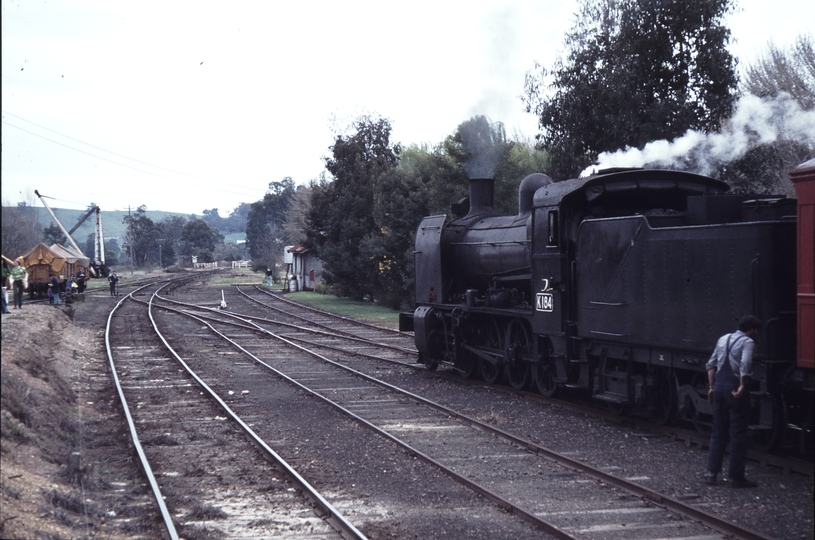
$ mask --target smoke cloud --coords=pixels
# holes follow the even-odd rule
[[[462,147],[466,157],[463,168],[470,179],[481,178],[494,178],[496,168],[503,151],[503,144],[505,137],[502,124],[491,124],[485,116],[476,116],[461,124],[458,129]]]
[[[760,98],[750,94],[739,99],[733,116],[725,122],[720,132],[707,134],[691,130],[673,141],[662,140],[649,143],[642,149],[629,148],[611,153],[605,152],[600,154],[597,163],[583,171],[580,176],[586,176],[598,170],[614,167],[668,168],[710,175],[722,164],[740,157],[748,150],[756,146],[775,142],[780,139],[796,141],[815,148],[815,110],[804,111],[797,102],[785,92],[774,98]]]

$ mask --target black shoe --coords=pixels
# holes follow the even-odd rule
[[[705,483],[708,485],[716,485],[717,481],[717,476],[715,473],[711,473],[707,472],[704,476]]]
[[[731,484],[733,488],[753,488],[758,486],[757,482],[743,478],[741,479],[733,479]]]

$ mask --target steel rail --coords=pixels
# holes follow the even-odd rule
[[[519,516],[544,530],[557,538],[565,540],[576,540],[578,539],[557,526],[514,504],[497,494],[447,467],[426,454],[333,401],[329,398],[306,386],[266,363],[236,342],[216,329],[203,319],[192,314],[182,312],[183,314],[196,320],[210,328],[214,333],[257,362],[281,378],[307,393],[323,401],[379,435],[395,443],[405,449],[409,455],[416,457],[440,469],[446,474],[476,492],[486,497],[508,512]],[[334,365],[339,365],[331,360],[285,338],[255,325],[257,330],[270,335],[288,345]],[[351,373],[356,371],[346,367]],[[224,313],[233,317],[238,318],[237,316]]]
[[[380,380],[341,364],[295,343],[291,340],[276,334],[234,314],[204,307],[225,317],[238,319],[255,327],[259,331],[330,364],[380,386],[402,394],[418,402],[423,403],[447,414],[499,436],[526,448],[530,452],[548,457],[567,467],[586,473],[673,512],[701,522],[723,533],[751,540],[766,540],[767,537],[755,531],[742,527],[648,488],[621,478],[526,440],[437,403]],[[448,471],[445,467],[403,442],[318,393],[311,390],[260,360],[242,347],[213,328],[207,323],[201,321],[218,334],[258,362],[297,386],[334,406],[373,429],[378,433],[396,442],[423,459]],[[485,488],[474,487],[472,488],[490,497],[501,498]],[[450,471],[451,476],[458,477],[457,473]],[[462,478],[463,482],[468,485],[469,480]],[[518,512],[526,512],[519,508]]]
[[[242,420],[195,372],[172,347],[159,329],[152,312],[153,301],[158,295],[156,291],[147,303],[149,317],[156,333],[166,348],[193,378],[250,437],[255,444],[269,457],[284,469],[285,473],[307,492],[326,516],[325,520],[341,534],[344,538],[366,540],[365,536],[339,512],[311,485]],[[194,315],[187,315],[206,325],[221,336],[230,341],[206,322]]]
[[[408,337],[412,335],[409,333],[359,320],[354,318],[341,315],[323,310],[285,298],[281,295],[267,291],[255,285],[255,289],[264,294],[275,298],[287,304],[318,313],[341,319],[359,326],[363,326],[403,336]]]
[[[238,315],[243,320],[252,321],[256,321],[261,323],[272,324],[306,332],[331,337],[337,337],[399,352],[404,354],[417,355],[417,351],[396,345],[382,344],[368,338],[360,337],[347,332],[337,331],[326,325],[309,321],[312,324],[326,330],[317,330],[296,324],[243,314]],[[189,307],[193,306],[198,309],[220,313],[225,313],[220,309],[211,307],[204,305],[195,305],[170,299],[159,295],[158,298],[165,302],[173,303]],[[280,311],[279,309],[261,302],[247,295],[241,291],[237,291],[245,296],[249,300],[271,309]],[[285,312],[282,313],[308,321],[307,318],[301,317]]]
[[[756,462],[763,466],[771,466],[785,471],[803,475],[811,478],[815,477],[815,463],[790,456],[773,454],[759,451],[751,448],[748,452],[748,459]],[[632,417],[613,415],[618,422],[632,423],[641,428],[676,439],[682,440],[689,444],[695,443],[702,448],[709,438],[696,432],[691,432],[674,427],[658,425]],[[354,321],[354,319],[335,314],[287,299],[278,294],[267,291],[256,285],[254,287],[260,292],[290,305],[294,305],[329,316],[336,317],[343,320]],[[584,406],[571,404],[567,401],[553,400],[534,393],[529,393],[538,399],[553,402],[567,406],[579,407],[581,412],[588,410],[593,410],[602,414],[602,410],[591,409]],[[250,300],[263,306],[308,321],[307,318],[285,312],[279,308],[265,304],[242,291],[236,286],[237,291]],[[409,335],[408,333],[398,332],[392,329],[370,324],[363,321],[355,321],[357,324],[391,332],[396,332],[402,335]],[[378,346],[415,354],[415,351],[385,344],[376,344]],[[458,372],[461,371],[451,362],[443,361],[439,363]],[[496,384],[496,388],[513,392],[519,391],[506,389]],[[311,322],[323,328],[331,328],[326,325]],[[257,320],[261,318],[248,317]],[[285,325],[285,322],[275,323]],[[378,360],[388,361],[386,358]],[[302,328],[294,325],[293,328]],[[328,348],[329,346],[319,345]]]
[[[132,440],[141,464],[152,490],[167,530],[172,540],[178,540],[179,536],[176,530],[170,514],[167,508],[159,486],[156,480],[149,462],[141,444],[117,372],[114,362],[110,341],[110,332],[113,315],[120,306],[137,291],[148,287],[152,284],[146,284],[125,295],[113,308],[109,314],[105,331],[105,342],[111,370],[115,386],[123,408]]]
[[[243,315],[234,315],[240,322],[221,320],[211,314],[206,314],[159,304],[155,304],[156,308],[195,318],[199,318],[203,321],[209,321],[257,332],[258,328],[252,324],[252,320],[274,324],[280,324],[313,333],[357,341],[384,348],[392,348],[391,346],[380,344],[364,338],[355,339],[351,336],[330,333],[320,330],[312,330],[287,323],[279,323],[258,317]],[[425,368],[417,364],[408,363],[397,360],[360,352],[326,344],[322,344],[303,338],[291,336],[285,336],[290,340],[320,348],[326,349],[336,352],[396,365],[417,371],[426,372]],[[195,308],[208,310],[212,309],[196,305]],[[176,301],[168,301],[176,304],[189,305]],[[219,310],[212,310],[216,313],[224,313]],[[403,352],[401,348],[396,350]],[[135,300],[137,302],[146,302]]]
[[[156,305],[161,309],[198,316],[204,319],[223,324],[229,324],[254,331],[258,328],[249,325],[254,321],[263,324],[283,325],[290,328],[328,337],[333,337],[357,342],[365,345],[392,350],[404,354],[416,356],[416,352],[395,346],[381,344],[365,338],[361,338],[319,330],[313,330],[288,323],[283,323],[246,315],[240,315],[241,319],[246,320],[246,324],[237,323],[220,320],[210,314],[196,313],[190,310],[171,308],[167,306]],[[291,336],[286,335],[287,339],[338,352],[406,367],[417,370],[425,371],[424,367],[416,363],[409,363],[387,358],[372,355],[331,345],[317,343],[306,338]]]

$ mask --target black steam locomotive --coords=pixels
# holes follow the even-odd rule
[[[453,221],[444,215],[425,217],[417,231],[415,247],[416,310],[401,319],[403,330],[413,330],[421,361],[434,370],[441,361],[452,365],[466,377],[478,374],[488,383],[503,382],[519,389],[531,384],[548,397],[565,388],[577,388],[619,412],[638,410],[665,424],[680,414],[703,429],[710,419],[705,365],[719,336],[735,329],[737,318],[750,313],[764,321],[755,357],[752,393],[754,417],[751,429],[758,447],[770,448],[777,443],[788,421],[784,412],[806,406],[784,402],[786,387],[795,386],[796,278],[796,200],[779,197],[728,195],[726,183],[694,174],[660,170],[608,170],[592,176],[556,183],[543,174],[528,175],[519,186],[519,208],[517,216],[496,216],[493,211],[493,180],[471,179],[469,196],[453,205]]]

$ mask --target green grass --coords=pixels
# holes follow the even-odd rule
[[[348,317],[356,318],[394,328],[398,328],[399,312],[380,306],[375,305],[369,302],[356,301],[345,298],[309,292],[298,292],[289,294],[286,298],[320,309]]]
[[[254,272],[248,268],[234,268],[210,277],[207,281],[207,286],[211,288],[216,288],[231,287],[235,285],[242,286],[261,285],[266,277],[263,272]]]

